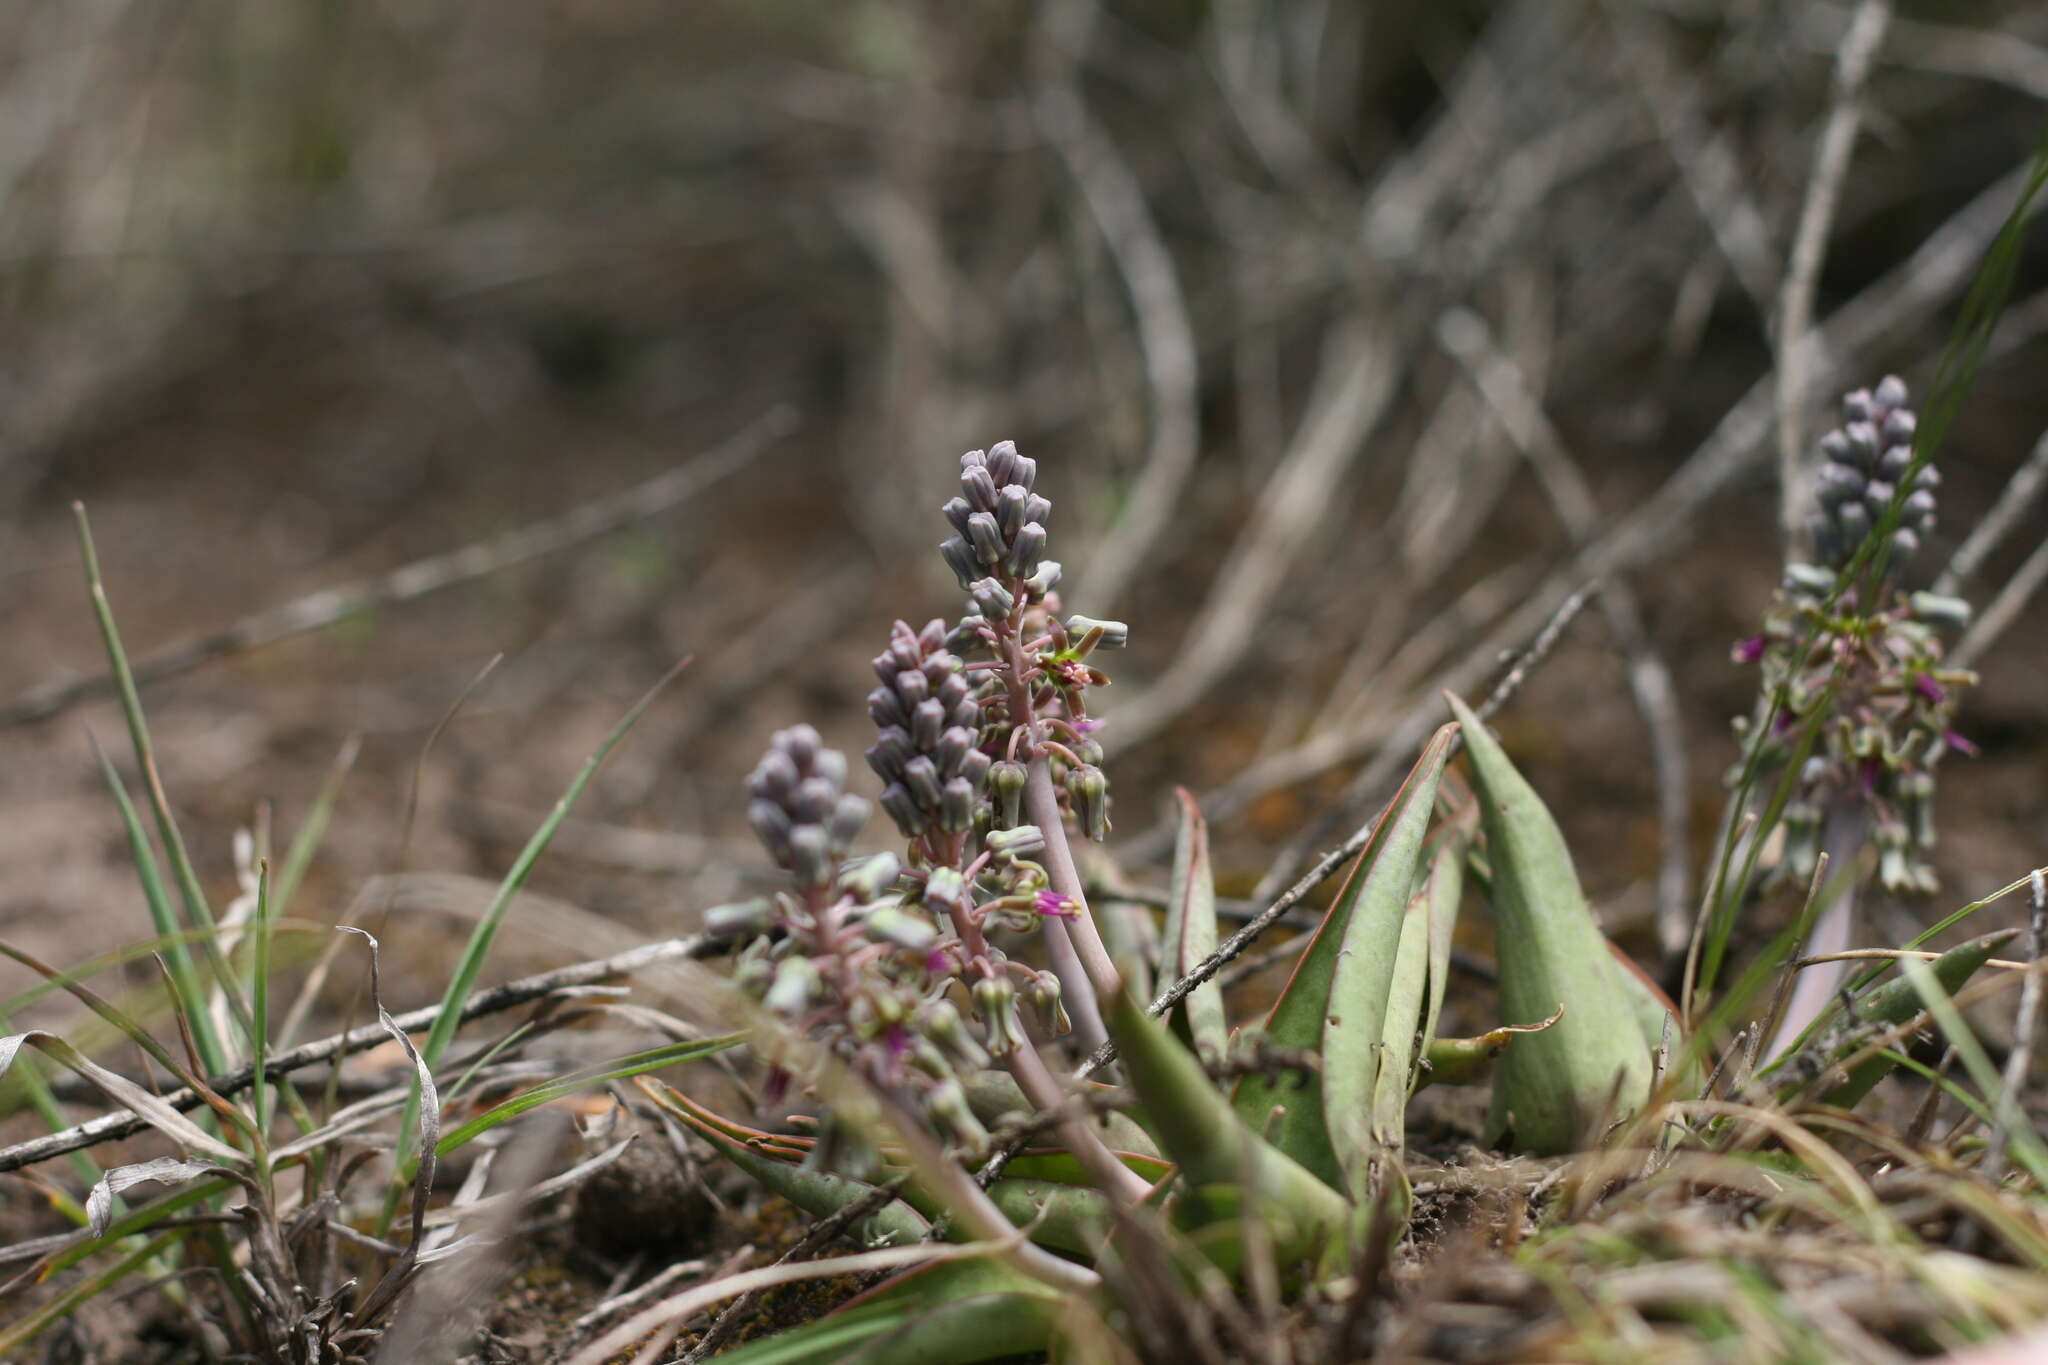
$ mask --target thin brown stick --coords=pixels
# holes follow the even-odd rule
[[[1958,644],[1950,659],[1955,668],[1969,668],[2011,626],[2036,592],[2048,581],[2048,540],[2043,540],[1997,594]]]
[[[744,467],[768,446],[797,429],[796,410],[782,405],[759,417],[709,451],[636,486],[583,505],[563,515],[523,526],[490,539],[415,561],[375,578],[320,591],[251,615],[222,630],[181,641],[135,662],[132,673],[139,686],[181,674],[211,661],[320,629],[374,607],[406,602],[563,549],[671,509]],[[51,679],[0,707],[0,729],[49,718],[82,701],[111,691],[115,681],[109,673],[79,678]]]
[[[1932,590],[1939,594],[1952,594],[1976,576],[1984,564],[2028,513],[2044,489],[2048,489],[2048,431],[2044,431],[2020,466],[2014,472],[1990,509],[1981,517],[1936,580]]]
[[[566,966],[474,993],[464,1005],[460,1017],[465,1021],[513,1008],[564,989],[585,986],[661,964],[713,956],[727,949],[727,941],[703,934],[648,943],[603,959]],[[141,1118],[126,1112],[107,1115],[72,1128],[0,1149],[0,1172],[18,1169],[72,1151],[136,1134],[149,1126]],[[312,1064],[365,1051],[389,1040],[385,1024],[372,1022],[271,1057],[264,1074],[275,1079]],[[253,1084],[253,1068],[246,1066],[207,1081],[208,1089],[221,1096],[236,1094]],[[431,1027],[441,1012],[436,1004],[394,1018],[395,1025],[408,1034]],[[160,1096],[165,1103],[182,1112],[198,1107],[204,1100],[193,1088],[183,1087]]]

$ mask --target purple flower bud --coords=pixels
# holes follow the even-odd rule
[[[1013,441],[1005,440],[992,445],[987,453],[986,464],[989,474],[998,486],[1019,482],[1016,476],[1017,450]]]
[[[1931,464],[1922,466],[1914,477],[1912,487],[1917,490],[1922,489],[1933,490],[1939,486],[1942,477],[1938,469]]]
[[[1906,446],[1894,445],[1885,449],[1878,458],[1876,465],[1876,473],[1879,478],[1894,484],[1903,476],[1910,464],[1912,451]]]
[[[987,457],[985,452],[977,449],[966,452],[960,457],[960,466],[964,472],[969,469],[986,465]]]
[[[1909,528],[1901,528],[1893,535],[1893,546],[1895,554],[1902,560],[1909,559],[1917,552],[1920,543],[1917,533]]]
[[[1895,486],[1890,483],[1881,481],[1873,481],[1867,486],[1863,501],[1873,520],[1880,518],[1888,508],[1896,491]]]
[[[959,833],[973,827],[975,793],[972,786],[964,778],[956,777],[945,782],[939,806],[939,825],[946,830]]]
[[[1873,398],[1869,389],[1857,389],[1844,396],[1843,403],[1843,411],[1846,419],[1853,423],[1865,423],[1871,419],[1873,412]]]
[[[988,469],[982,465],[963,470],[961,477],[962,492],[966,500],[977,513],[992,513],[996,505],[997,486]]]
[[[956,668],[937,683],[933,694],[947,710],[949,717],[967,698],[972,687],[965,675]]]
[[[1036,570],[1045,546],[1047,537],[1044,527],[1034,522],[1025,524],[1017,533],[1011,545],[1006,564],[1013,576],[1028,577]]]
[[[942,506],[942,512],[962,538],[968,536],[968,519],[974,509],[962,498],[957,496],[947,500]]]
[[[983,789],[983,783],[992,761],[988,755],[978,749],[971,749],[961,758],[955,775],[966,780],[978,795]]]
[[[907,728],[909,721],[908,713],[893,689],[885,685],[875,689],[868,694],[867,707],[869,717],[878,728],[899,727]]]
[[[778,865],[786,865],[789,833],[791,828],[790,816],[778,803],[765,799],[754,799],[748,805],[748,819],[757,837]]]
[[[1914,689],[1922,698],[1931,704],[1938,704],[1946,699],[1947,693],[1940,683],[1927,673],[1919,673],[1913,680]]]
[[[995,565],[1002,562],[1005,552],[1005,547],[999,524],[994,515],[988,512],[976,512],[969,519],[969,539],[980,562],[986,565]]]
[[[1005,537],[1013,536],[1024,523],[1023,506],[1028,496],[1022,485],[1007,484],[998,491],[997,519]]]
[[[833,862],[825,828],[815,824],[799,824],[791,829],[788,840],[790,870],[800,885],[809,887],[824,886],[832,880]]]
[[[1902,506],[1902,515],[1907,524],[1921,528],[1930,525],[1936,509],[1936,500],[1931,492],[1922,489],[1909,494]]]
[[[917,644],[928,654],[941,650],[945,644],[950,628],[945,620],[936,617],[929,620],[916,636]]]
[[[1917,429],[1917,417],[1912,411],[1900,409],[1890,412],[1882,423],[1881,432],[1886,441],[1896,446],[1910,446]]]
[[[820,777],[809,777],[799,783],[795,793],[786,806],[793,821],[805,824],[822,823],[830,813],[839,793],[838,788],[832,783]]]
[[[841,796],[834,807],[827,825],[828,842],[834,854],[843,854],[864,827],[869,813],[868,803],[857,795],[849,793]]]
[[[1022,511],[1022,521],[1027,522],[1036,522],[1043,526],[1049,526],[1050,517],[1052,506],[1049,500],[1040,495],[1032,494],[1026,498]]]
[[[1765,636],[1757,635],[1737,643],[1732,650],[1732,661],[1741,664],[1753,664],[1763,656],[1766,646]]]
[[[1948,747],[1967,756],[1976,757],[1980,751],[1977,745],[1954,729],[1944,732],[1943,739]]]
[[[1848,424],[1843,430],[1853,454],[1858,462],[1866,466],[1878,447],[1877,429],[1866,420],[1857,420]]]
[[[904,837],[914,839],[923,833],[928,823],[924,810],[900,781],[891,781],[882,792],[878,802],[895,823]]]
[[[964,538],[956,536],[947,539],[940,547],[942,555],[956,577],[960,588],[965,590],[971,581],[981,574],[981,565],[973,550]]]
[[[945,708],[937,698],[927,698],[915,707],[912,714],[911,738],[914,745],[918,750],[928,753],[938,747],[945,727]]]
[[[778,747],[765,754],[748,779],[747,788],[751,796],[780,802],[787,799],[794,790],[799,777],[796,766],[787,753]]]
[[[940,736],[937,743],[929,749],[942,775],[950,776],[958,773],[961,762],[975,744],[975,734],[963,727],[947,727]]]
[[[905,764],[903,784],[926,811],[936,810],[941,800],[941,790],[936,768],[929,756],[920,754]]]
[[[827,781],[835,790],[843,787],[848,771],[847,760],[842,752],[832,749],[820,749],[810,764],[812,775]]]
[[[1034,487],[1037,467],[1035,459],[1019,456],[1016,460],[1012,480],[1029,490]]]
[[[800,724],[778,732],[774,737],[773,744],[787,754],[799,771],[809,772],[822,746],[822,739],[816,729],[807,724]]]
[[[931,686],[921,669],[913,665],[898,673],[892,681],[894,686],[905,705],[914,712],[916,705],[931,696]]]
[[[1838,428],[1826,433],[1821,439],[1819,444],[1821,452],[1826,459],[1845,465],[1853,464],[1854,454],[1847,436]]]
[[[1844,557],[1853,554],[1855,550],[1867,536],[1871,528],[1871,519],[1865,504],[1847,503],[1836,510],[1835,521]]]
[[[916,753],[906,728],[892,725],[882,730],[875,744],[866,751],[866,759],[878,778],[888,782],[900,779],[904,764]]]
[[[1016,598],[1000,581],[992,577],[984,577],[970,585],[970,595],[977,609],[988,620],[999,620],[1008,616],[1015,606]]]
[[[1903,381],[1896,376],[1886,376],[1878,385],[1873,396],[1876,404],[1887,409],[1895,409],[1905,404],[1908,397],[1908,391]]]

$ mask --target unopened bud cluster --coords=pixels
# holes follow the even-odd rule
[[[1858,389],[1843,398],[1844,424],[1823,436],[1814,489],[1817,510],[1808,525],[1818,563],[1838,570],[1850,561],[1874,529],[1882,525],[1910,472],[1917,415],[1907,407],[1907,386],[1895,376],[1888,376],[1873,389]],[[1913,472],[1892,539],[1893,554],[1900,562],[1910,558],[1934,524],[1939,473],[1930,463]]]
[[[1914,422],[1902,381],[1888,377],[1873,390],[1859,390],[1845,397],[1846,424],[1823,439],[1815,492],[1819,511],[1810,525],[1820,563],[1790,563],[1762,634],[1735,647],[1736,661],[1761,665],[1762,758],[1783,770],[1810,722],[1821,726],[1816,743],[1801,764],[1784,814],[1785,852],[1776,876],[1801,881],[1813,875],[1829,809],[1856,803],[1868,813],[1881,885],[1892,891],[1934,891],[1938,884],[1928,856],[1936,842],[1932,810],[1935,766],[1948,750],[1973,751],[1952,727],[1958,690],[1976,681],[1973,673],[1944,667],[1941,629],[1966,624],[1970,607],[1959,599],[1904,589],[1890,572],[1880,581],[1847,582],[1843,576],[1868,538],[1878,533],[1910,463]],[[1891,547],[1894,568],[1915,550],[1934,517],[1934,470],[1925,466],[1913,479]],[[1747,744],[1752,721],[1739,718],[1734,728]]]
[[[1045,781],[1087,838],[1107,837],[1110,801],[1086,694],[1109,680],[1090,660],[1097,650],[1123,647],[1129,631],[1122,623],[1059,613],[1059,564],[1044,557],[1050,501],[1035,491],[1036,465],[1005,442],[961,457],[960,492],[942,508],[956,533],[940,549],[969,600],[957,625],[896,623],[873,665],[879,682],[866,701],[878,734],[864,756],[882,784],[880,804],[907,843],[906,853],[847,860],[868,805],[845,791],[846,763],[806,725],[780,732],[748,782],[750,820],[772,858],[795,878],[795,891],[718,912],[720,931],[756,936],[741,954],[735,979],[764,1006],[825,1045],[875,1084],[916,1104],[937,1128],[962,1147],[978,1150],[987,1137],[964,1102],[960,1078],[1031,1045],[1027,1011],[1048,1035],[1068,1031],[1059,978],[1009,957],[993,934],[1036,930],[1083,913],[1078,898],[1054,891],[1040,858],[1064,829],[1045,830],[1025,819],[1026,789]],[[854,1151],[854,1142],[820,1143],[820,1151]]]
[[[881,684],[868,697],[868,712],[880,731],[876,743],[866,751],[866,759],[884,785],[880,803],[906,839],[915,840],[933,830],[958,834],[973,829],[977,809],[982,805],[992,757],[981,749],[981,711],[961,658],[945,650],[946,626],[935,619],[920,632],[899,621],[892,628],[889,647],[872,661]]]
[[[1049,1032],[1067,1028],[1056,978],[1009,959],[985,941],[988,929],[1034,927],[1047,915],[1068,912],[1032,858],[1045,848],[1042,833],[1029,824],[990,834],[987,849],[964,869],[945,865],[907,868],[894,852],[847,859],[867,815],[867,803],[843,791],[845,756],[823,746],[815,729],[801,725],[777,733],[748,781],[750,821],[773,859],[793,876],[794,890],[712,912],[707,927],[720,935],[750,937],[735,966],[734,982],[765,1008],[815,1040],[872,1082],[916,1105],[953,1143],[980,1151],[988,1136],[963,1102],[962,1079],[1027,1042],[1020,1007],[1029,1005]],[[852,1154],[859,1144],[836,1141],[819,1149]]]

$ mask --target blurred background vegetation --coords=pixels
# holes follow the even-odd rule
[[[496,972],[600,952],[589,925],[676,933],[761,866],[737,818],[736,784],[772,728],[806,718],[862,748],[867,666],[891,619],[957,613],[936,510],[963,450],[1010,437],[1040,460],[1070,607],[1133,624],[1105,707],[1126,876],[1155,883],[1167,787],[1185,782],[1218,818],[1226,890],[1248,895],[1275,850],[1342,834],[1440,711],[1439,686],[1483,694],[1568,593],[1604,573],[1610,596],[1578,618],[1496,723],[1561,814],[1609,926],[1646,943],[1660,902],[1685,906],[1754,679],[1727,656],[1766,606],[1779,566],[1773,361],[1787,268],[1855,7],[1816,0],[1441,3],[845,0],[29,0],[0,7],[0,701],[99,667],[67,506],[88,503],[129,647],[142,657],[316,592],[368,580],[636,487],[786,408],[799,425],[677,507],[482,576],[206,661],[146,688],[171,796],[210,883],[230,887],[232,835],[267,801],[287,838],[351,734],[363,745],[299,913],[347,920],[382,895],[393,1009],[427,1001],[482,897],[461,875],[496,873],[628,701],[683,654],[697,660],[600,778],[532,885],[594,915],[515,914]],[[1922,390],[2035,142],[2048,90],[2048,12],[2013,3],[1898,5],[1858,96],[1861,122],[1813,282],[1816,343],[1794,408],[1810,442],[1838,393],[1894,370]],[[146,926],[84,731],[117,732],[109,702],[94,697],[0,730],[0,934],[62,963]],[[1941,870],[1959,902],[2040,862],[2048,652],[2036,606],[1989,649],[1962,721],[1984,756],[1944,767]],[[2031,254],[1972,399],[1952,433],[1930,577],[2048,427],[2048,273]],[[1986,600],[2041,538],[2039,512],[1963,591]],[[506,655],[420,762],[429,734],[488,658]]]

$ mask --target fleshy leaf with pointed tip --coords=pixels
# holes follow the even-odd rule
[[[1456,727],[1448,724],[1436,733],[1385,811],[1268,1017],[1263,1035],[1275,1047],[1317,1051],[1323,1059],[1323,1075],[1286,1078],[1246,1075],[1232,1095],[1233,1108],[1252,1129],[1267,1134],[1274,1146],[1336,1189],[1364,1179],[1372,1161],[1371,1100],[1403,919],[1438,785]]]
[[[1381,1060],[1372,1090],[1373,1141],[1396,1150],[1405,1142],[1405,1110],[1416,1085],[1419,1060],[1432,1045],[1446,987],[1451,944],[1463,885],[1464,863],[1477,826],[1477,805],[1467,804],[1433,836],[1419,873],[1420,884],[1410,898],[1402,923],[1400,946],[1384,1024]]]
[[[1185,788],[1176,788],[1180,819],[1169,889],[1167,914],[1162,939],[1162,979],[1168,983],[1179,980],[1215,952],[1218,939],[1216,903],[1205,821],[1193,796]],[[1190,992],[1175,1008],[1170,1016],[1175,1032],[1205,1057],[1222,1058],[1229,1039],[1221,988],[1212,980]]]
[[[1330,1186],[1252,1131],[1218,1092],[1193,1054],[1132,1000],[1127,991],[1120,990],[1104,1001],[1104,1018],[1133,1091],[1154,1125],[1167,1155],[1177,1163],[1182,1191],[1209,1186],[1242,1186],[1252,1191],[1257,1206],[1272,1213],[1267,1226],[1273,1231],[1274,1256],[1284,1264],[1304,1260],[1330,1266],[1340,1263],[1354,1219],[1350,1204]]]
[[[1635,1114],[1647,1102],[1652,1074],[1651,1053],[1622,975],[1584,897],[1565,840],[1543,802],[1471,709],[1453,695],[1449,705],[1462,724],[1487,842],[1491,902],[1495,913],[1501,1014],[1507,1024],[1528,1024],[1548,1017],[1563,1003],[1566,1015],[1557,1025],[1515,1043],[1500,1060],[1487,1127],[1495,1141],[1511,1128],[1516,1148],[1543,1156],[1573,1151],[1598,1138],[1600,1127]]]

